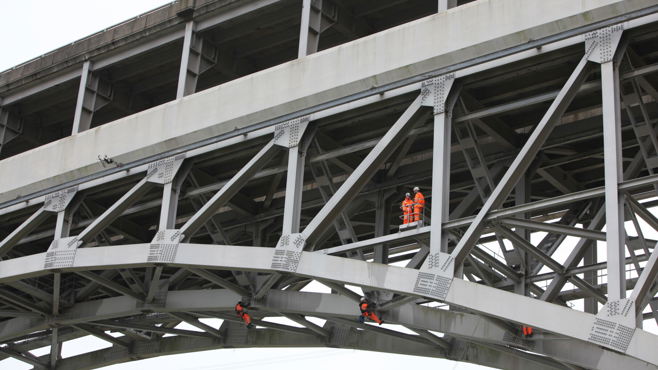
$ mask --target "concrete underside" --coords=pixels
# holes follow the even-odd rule
[[[122,163],[128,163],[173,150],[208,138],[222,135],[229,136],[233,130],[251,127],[260,123],[412,77],[453,66],[514,47],[655,5],[653,0],[597,0],[585,1],[555,0],[548,9],[541,0],[483,0],[413,22],[294,61],[277,66],[55,142],[1,161],[0,173],[12,175],[0,177],[0,202],[4,202],[81,178],[104,170],[96,158],[106,155]]]

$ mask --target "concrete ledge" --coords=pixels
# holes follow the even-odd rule
[[[106,155],[124,163],[134,161],[241,128],[353,94],[469,60],[545,37],[655,5],[655,0],[553,0],[548,7],[544,0],[481,0],[300,59],[283,64],[154,108],[0,161],[0,203],[95,173],[103,169],[97,161],[97,155]]]

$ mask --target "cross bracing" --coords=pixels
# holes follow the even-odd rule
[[[0,271],[0,338],[3,358],[11,357],[40,368],[90,368],[165,354],[225,347],[332,346],[448,358],[503,368],[657,368],[655,335],[641,329],[645,320],[655,320],[656,227],[655,129],[656,101],[654,97],[656,27],[650,16],[641,22],[610,25],[556,47],[551,45],[529,58],[521,56],[473,70],[435,76],[373,98],[357,100],[197,149],[183,152],[21,204],[12,204],[3,210]],[[400,195],[418,185],[428,197],[427,219],[424,227],[398,232]],[[357,286],[378,304],[387,323],[406,326],[416,335],[358,322],[357,294],[345,286]],[[63,342],[89,334],[113,344],[111,348],[63,359],[58,355]],[[257,329],[247,330],[233,314],[234,303],[249,298]],[[302,291],[312,280],[330,287],[331,295]],[[28,351],[50,344],[50,353],[37,358]],[[202,317],[225,320],[219,328],[202,323]],[[535,328],[532,339],[521,336],[521,324]],[[286,317],[297,326],[266,321],[272,317]],[[587,253],[605,249],[606,260],[598,260]],[[176,328],[183,321],[201,331]],[[305,317],[326,319],[321,327]],[[448,304],[451,310],[436,308],[436,303]],[[293,252],[282,261],[279,252]],[[621,227],[610,230],[611,219]]]

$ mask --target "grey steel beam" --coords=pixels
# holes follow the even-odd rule
[[[16,244],[44,221],[51,213],[47,212],[44,207],[41,207],[20,225],[14,229],[11,233],[0,242],[0,256],[2,256],[9,252]]]
[[[450,93],[454,80],[454,76],[446,76],[445,80],[435,82],[433,94],[438,94],[444,98],[434,96],[434,116],[432,160],[432,193],[436,196],[432,197],[430,242],[429,246],[431,256],[441,252],[448,253],[448,235],[442,235],[442,224],[449,220],[450,196],[450,178],[452,123],[452,112],[458,93]],[[447,97],[451,99],[446,101]]]
[[[302,201],[303,186],[304,166],[306,155],[305,151],[297,145],[288,149],[288,167],[286,185],[286,194],[284,200],[283,225],[282,234],[288,234],[299,233]]]
[[[135,293],[134,291],[102,276],[89,271],[80,271],[76,273],[87,279],[97,283],[120,294],[122,294],[140,300],[144,300],[145,297]]]
[[[14,350],[10,347],[1,347],[0,352],[1,352],[17,360],[24,362],[33,366],[37,369],[47,369],[51,368],[46,363],[42,362],[32,354],[28,352],[19,352]]]
[[[95,328],[91,325],[80,324],[78,325],[73,325],[72,327],[89,334],[114,345],[125,348],[129,348],[131,343],[127,343],[124,339],[114,337],[106,333],[101,330]]]
[[[621,148],[621,132],[619,78],[618,66],[610,60],[601,64],[602,101],[603,119],[604,153],[605,202],[606,222],[606,238],[608,269],[608,296],[610,300],[617,300],[626,297],[624,259],[625,234],[624,225],[624,194],[619,192],[618,185],[623,182],[623,170]]]
[[[212,272],[205,270],[196,268],[192,268],[188,270],[199,276],[215,284],[224,288],[232,291],[241,296],[248,296],[249,292],[245,289],[225,279],[218,276]]]
[[[553,233],[563,234],[572,236],[594,240],[602,241],[606,241],[606,234],[603,232],[561,225],[554,223],[547,223],[511,218],[502,218],[497,220],[499,222],[507,225],[513,227],[526,228],[531,230],[542,231]]]
[[[92,62],[88,60],[83,63],[76,105],[72,127],[72,135],[85,131],[91,128],[94,113],[101,108],[109,103],[112,98],[112,90],[111,86],[100,78],[92,69]]]
[[[2,106],[3,99],[0,97],[0,154],[7,143],[19,137],[23,132],[23,122],[20,118],[15,115],[7,108]],[[26,138],[31,139],[26,135],[23,136]],[[26,113],[20,112],[24,115]]]
[[[303,315],[291,314],[285,314],[284,316],[300,325],[301,325],[323,337],[330,337],[330,332],[326,329],[311,322],[306,319]]]
[[[298,59],[318,51],[319,40],[322,29],[322,12],[323,0],[302,0],[301,21],[298,51]]]
[[[538,249],[533,245],[529,242],[513,231],[501,225],[497,225],[496,229],[516,246],[522,249],[527,253],[532,255],[554,271],[559,274],[563,274],[565,270],[564,266],[547,255]]]
[[[451,8],[453,8],[457,6],[457,0],[438,0],[438,12],[442,12],[446,11]]]
[[[194,21],[188,21],[185,26],[183,45],[177,88],[176,99],[195,93],[200,75],[216,64],[218,60],[218,50],[200,35],[197,31],[197,23]]]
[[[207,333],[188,330],[167,328],[160,326],[153,326],[132,322],[103,320],[105,321],[98,321],[94,322],[94,325],[104,327],[123,330],[130,329],[148,332],[166,334],[170,334],[191,337],[204,337],[213,336]]]
[[[264,348],[293,347],[322,347],[327,346],[322,339],[302,334],[285,332],[269,329],[260,329],[249,333],[249,341],[245,340],[244,328],[239,327],[236,323],[226,327],[229,340],[225,343],[215,338],[201,338],[167,337],[146,343],[136,343],[132,349],[105,349],[64,359],[60,365],[60,370],[72,370],[109,365],[129,361],[135,358],[148,358],[184,352],[225,348],[245,348],[260,347]],[[396,353],[421,356],[444,357],[437,353],[434,346],[424,345],[397,338],[383,340],[372,332],[350,332],[345,342],[340,343],[340,348],[359,349],[389,353]],[[504,356],[481,354],[473,350],[463,356],[465,361],[479,363],[483,365],[492,360],[501,366],[514,363],[513,359]],[[537,370],[546,370],[544,367]]]
[[[530,137],[510,166],[501,180],[487,200],[451,254],[455,260],[455,266],[461,265],[485,226],[484,220],[489,212],[500,207],[515,185],[518,179],[525,171],[551,132],[555,124],[566,110],[576,94],[580,85],[587,75],[588,71],[588,63],[587,56],[584,56],[574,70],[556,98],[534,130]]]
[[[188,21],[185,25],[184,37],[182,53],[177,86],[176,99],[179,99],[195,92],[198,74],[200,59],[201,47],[199,38],[194,33],[195,21]]]
[[[268,163],[274,153],[279,148],[271,140],[249,161],[200,209],[180,228],[180,232],[184,235],[184,240],[189,240],[199,228],[203,226],[207,221],[211,217],[237,193],[251,178],[255,173]]]
[[[91,241],[105,228],[124,212],[129,207],[136,201],[142,197],[151,187],[147,176],[141,180],[135,185],[101,215],[96,218],[93,222],[77,235],[78,240],[87,243]]]
[[[2,290],[4,291],[0,291],[0,299],[9,302],[13,305],[45,316],[49,314],[51,310],[44,308],[42,302],[36,303],[31,301],[16,294],[10,292],[6,290]]]
[[[207,333],[218,338],[223,338],[223,336],[219,330],[209,325],[205,324],[199,320],[195,317],[184,313],[170,313],[168,314],[178,320],[183,321],[202,330]]]
[[[649,225],[655,230],[658,231],[658,218],[654,215],[644,206],[640,203],[633,197],[627,193],[625,199],[627,203],[631,206],[633,211],[643,219]]]
[[[421,96],[418,96],[379,142],[366,157],[313,219],[309,223],[302,233],[307,243],[307,248],[315,242],[349,202],[353,199],[400,143],[402,137],[406,136],[416,121],[422,117],[421,109]]]
[[[327,280],[317,280],[317,281],[344,296],[350,299],[355,302],[359,302],[361,297],[360,295],[347,288],[341,284],[337,283]]]
[[[477,312],[521,323],[583,341],[589,331],[588,323],[593,323],[595,318],[590,315],[496,289],[458,279],[453,279],[445,303],[468,307]],[[303,276],[332,280],[363,287],[369,287],[414,295],[413,287],[419,272],[415,270],[393,267],[377,264],[376,272],[370,272],[372,265],[362,261],[329,256],[316,253],[303,252],[296,273]],[[220,250],[213,246],[193,244],[181,244],[182,249],[185,253],[179,253],[173,263],[180,266],[208,266],[211,261],[216,261],[213,265],[222,268],[271,271],[271,248],[223,246]],[[655,354],[641,351],[643,345],[657,341],[652,334],[636,330],[626,352],[627,355],[646,361],[658,363],[658,358]],[[79,258],[89,270],[101,263],[105,268],[113,267],[104,258],[107,254],[106,248],[78,249]],[[146,261],[148,245],[121,246],[124,252],[114,263],[123,265],[127,263],[134,265]],[[6,270],[7,261],[2,261],[0,265],[4,280],[13,270]],[[336,277],[335,272],[347,269],[353,273],[348,276]],[[527,306],[527,310],[519,311],[513,307]],[[174,300],[171,291],[166,302]],[[561,320],[557,321],[552,318],[559,314]],[[213,304],[217,308],[217,301],[213,300]],[[132,309],[138,309],[133,302]],[[99,306],[104,310],[110,307]],[[538,316],[537,312],[545,313]]]
[[[653,298],[647,296],[655,282],[658,275],[658,243],[656,243],[650,257],[641,273],[638,270],[639,278],[629,298],[635,302],[636,316],[639,315],[643,312],[645,305],[645,300]]]

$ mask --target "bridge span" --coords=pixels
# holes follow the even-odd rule
[[[164,355],[222,348],[275,347],[334,347],[436,357],[506,369],[658,369],[658,250],[658,3],[654,0],[479,0],[475,1],[275,0],[179,0],[0,73],[0,361],[11,357],[41,369],[85,369]],[[107,342],[109,347],[62,359],[62,344],[89,334]],[[417,221],[402,225],[400,201],[417,186],[427,199]],[[366,296],[386,323],[382,326],[358,320],[360,299]],[[244,301],[255,326],[249,329],[233,311],[237,301]],[[49,354],[37,356],[30,351],[50,345]],[[217,328],[202,321],[208,318],[223,320]],[[328,293],[311,291],[320,283]],[[181,329],[181,322],[200,330]]]

